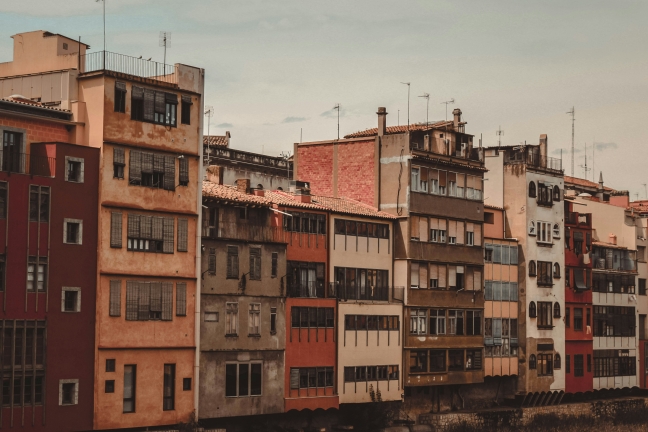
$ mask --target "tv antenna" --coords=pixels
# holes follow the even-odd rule
[[[429,99],[430,95],[427,93],[423,93],[423,95],[417,97],[425,98],[426,100],[427,105],[426,112],[426,131],[429,125]]]
[[[645,198],[648,199],[648,193],[647,184],[645,183],[643,183],[644,188]]]
[[[171,32],[167,31],[160,31],[159,38],[159,46],[164,48],[164,59],[163,61],[164,67],[166,70],[166,52],[168,47],[171,47]],[[163,73],[166,74],[166,71]]]
[[[97,2],[102,2],[103,4],[103,38],[104,52],[106,51],[106,21],[105,16],[106,18],[105,9],[106,5],[105,0],[94,0]],[[104,53],[104,58],[105,58],[105,54]]]
[[[498,135],[498,147],[501,147],[501,136],[505,135],[504,134],[504,132],[501,128],[501,126],[499,126],[499,128],[496,132],[497,137]]]
[[[585,142],[585,160],[584,165],[580,165],[580,167],[584,169],[584,179],[587,179],[588,177],[588,172],[592,170],[592,168],[589,168],[587,164],[587,146]]]
[[[408,96],[407,115],[407,129],[409,132],[409,119],[410,101],[410,92],[411,82],[402,82],[400,83],[408,86]]]
[[[573,178],[574,174],[574,135],[575,115],[575,109],[573,106],[571,110],[566,113],[570,114],[572,118],[572,137],[571,156],[571,175]]]
[[[211,152],[210,141],[210,132],[209,134],[211,119],[214,114],[214,110],[213,106],[209,105],[207,105],[203,108],[205,108],[204,115],[208,117],[208,123],[207,142],[208,164],[209,166],[209,160]]]
[[[446,108],[446,115],[445,119],[447,123],[448,116],[447,111],[449,103],[450,104],[454,104],[455,102],[454,98],[451,98],[449,101],[441,102],[441,104],[445,104]]]
[[[339,132],[340,128],[339,128],[340,110],[340,104],[338,103],[332,108],[335,110],[337,110],[337,137],[338,141],[340,139]]]

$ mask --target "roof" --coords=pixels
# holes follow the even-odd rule
[[[564,178],[564,184],[572,184],[578,186],[586,187],[596,189],[598,190],[599,184],[588,180],[569,176],[565,175]],[[609,191],[615,191],[611,187],[604,186],[604,190]]]
[[[610,243],[599,241],[594,241],[591,243],[595,246],[603,247],[607,248],[620,249],[627,250],[628,248],[626,247]]]
[[[406,125],[392,126],[386,127],[386,134],[394,134],[405,133],[409,131],[423,131],[441,128],[447,126],[453,126],[453,121],[444,121],[446,120],[429,123],[421,123]],[[344,136],[344,138],[348,138],[369,137],[377,135],[378,131],[378,127],[356,132]],[[460,125],[466,124],[466,122],[461,122]]]
[[[203,198],[210,198],[216,201],[222,202],[226,204],[235,204],[256,205],[268,207],[272,206],[272,202],[264,197],[239,192],[235,186],[221,185],[205,180],[202,184],[202,192]]]
[[[22,97],[19,95],[12,95],[12,96],[0,98],[1,101],[13,103],[38,108],[67,113],[71,113],[71,111],[60,108],[53,106],[45,105],[40,102],[34,101],[30,99]]]
[[[484,208],[492,209],[502,211],[504,211],[505,210],[501,207],[496,206],[487,204],[484,204]]]
[[[630,202],[628,209],[632,209],[641,213],[643,213],[648,212],[648,200],[637,200],[639,201]]]
[[[322,196],[313,196],[312,199],[319,204],[326,207],[331,211],[337,213],[386,219],[397,219],[397,217],[391,214],[384,212],[360,202],[349,198],[344,197],[338,198]]]
[[[226,135],[207,135],[203,136],[203,145],[221,146],[226,147],[229,145],[229,140],[230,136],[229,133]]]

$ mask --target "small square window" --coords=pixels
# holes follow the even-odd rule
[[[66,405],[76,405],[78,402],[78,379],[65,379],[59,381],[59,405],[63,406]]]
[[[106,359],[106,366],[105,371],[108,372],[115,372],[115,367],[116,363],[115,359]]]
[[[62,292],[62,312],[80,312],[80,299],[81,295],[80,288],[71,288],[63,287]]]
[[[82,221],[74,219],[64,219],[64,243],[69,244],[82,244]]]
[[[219,316],[218,312],[207,312],[207,310],[204,314],[204,321],[207,322],[218,322],[219,320]]]
[[[189,391],[191,390],[192,380],[191,378],[183,378],[183,391]]]
[[[66,170],[65,174],[66,178],[66,181],[70,182],[83,183],[84,181],[84,159],[80,158],[65,156],[66,166]]]
[[[68,50],[68,43],[64,43],[62,44],[63,50]]]
[[[106,380],[105,383],[105,393],[114,393],[115,389],[115,380]]]

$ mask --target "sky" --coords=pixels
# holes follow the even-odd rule
[[[648,2],[644,0],[452,0],[325,0],[106,0],[106,44],[109,51],[162,61],[164,51],[159,45],[159,31],[172,32],[166,63],[183,63],[206,69],[205,104],[215,107],[208,131],[212,134],[232,133],[231,147],[273,155],[292,151],[294,142],[337,138],[337,114],[332,107],[340,103],[340,135],[377,126],[376,110],[380,105],[388,108],[388,125],[407,124],[408,88],[401,82],[410,82],[409,122],[426,122],[426,100],[418,96],[429,92],[429,121],[445,119],[445,101],[456,100],[447,109],[461,108],[467,132],[482,138],[484,146],[497,145],[497,129],[503,129],[502,144],[537,143],[541,134],[548,134],[550,156],[563,159],[566,175],[571,174],[571,108],[575,106],[575,176],[584,178],[585,147],[592,167],[592,148],[595,143],[594,169],[586,174],[590,180],[602,171],[606,185],[631,191],[631,199],[646,198],[647,160],[648,78]],[[11,61],[13,33],[43,29],[83,40],[95,51],[103,48],[102,2],[93,0],[1,0],[0,9],[0,61]]]

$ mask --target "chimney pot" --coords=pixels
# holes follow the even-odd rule
[[[238,192],[248,194],[250,190],[250,179],[237,179],[236,182],[237,190]]]
[[[378,107],[377,116],[378,114],[378,136],[384,136],[386,132],[386,117],[388,113],[387,112],[385,107]]]
[[[456,129],[458,128],[460,123],[461,123],[461,118],[462,112],[459,108],[455,108],[452,112],[454,117],[453,124],[454,128]]]
[[[617,245],[617,236],[614,234],[609,234],[609,243],[613,245]]]

